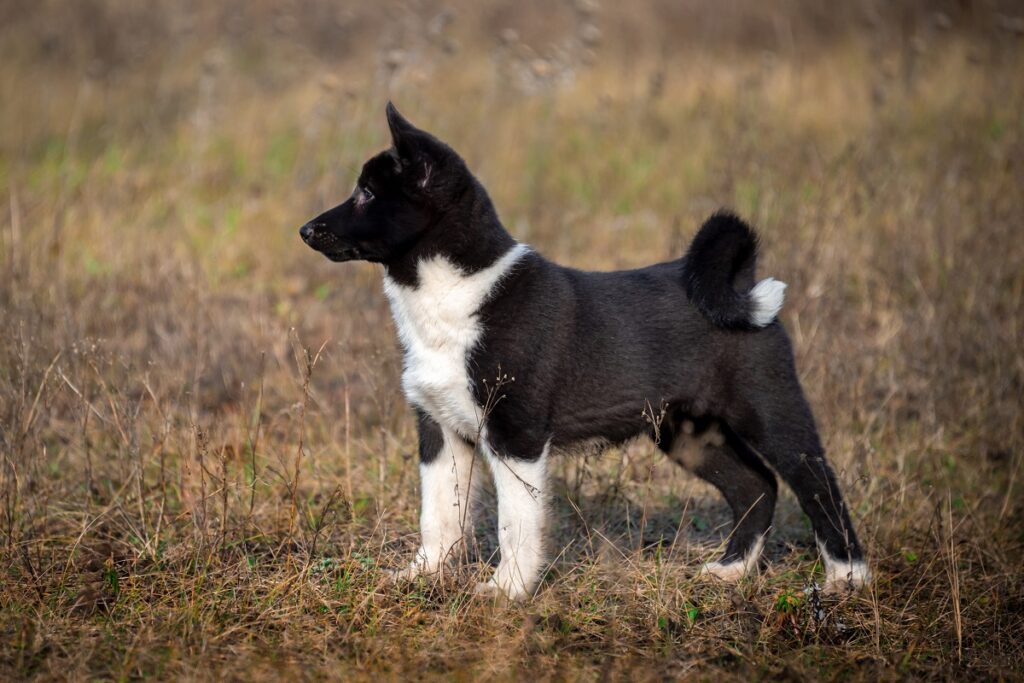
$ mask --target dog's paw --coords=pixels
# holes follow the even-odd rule
[[[413,562],[407,567],[400,569],[390,569],[383,571],[384,575],[388,582],[393,584],[409,582],[424,574],[425,573],[417,563]]]
[[[490,580],[476,584],[474,594],[479,597],[494,599],[498,598],[511,602],[521,602],[528,599],[532,594],[521,580],[517,580],[499,565],[494,575]]]
[[[507,600],[508,596],[504,590],[492,579],[485,582],[479,582],[474,586],[473,595],[476,597],[489,600]]]
[[[821,592],[832,595],[838,595],[856,592],[861,590],[871,582],[871,573],[866,563],[862,561],[855,561],[851,562],[826,562],[826,578]]]
[[[716,561],[704,564],[699,573],[699,577],[712,579],[729,583],[736,583],[746,575],[747,569],[744,562],[740,561],[729,563],[721,563]]]
[[[735,583],[746,576],[756,574],[765,538],[761,537],[748,547],[745,554],[741,557],[727,562],[717,561],[709,562],[703,565],[700,572],[700,576],[713,578],[728,583]]]
[[[411,581],[421,576],[427,576],[436,575],[444,569],[444,563],[439,561],[430,562],[427,560],[426,553],[421,548],[417,553],[414,559],[404,568],[391,570],[387,570],[385,573],[391,583],[398,583]]]

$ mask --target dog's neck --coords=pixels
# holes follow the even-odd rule
[[[384,263],[386,275],[397,284],[408,287],[416,287],[418,283],[418,268],[421,261],[438,257],[444,258],[466,275],[471,275],[486,269],[501,259],[517,242],[504,228],[490,199],[483,187],[472,178],[466,190],[467,197],[455,203],[455,207],[438,217],[436,223],[421,236],[416,243],[397,257]]]

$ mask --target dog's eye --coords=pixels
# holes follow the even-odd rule
[[[363,200],[367,202],[374,199],[374,195],[367,187],[362,188]]]

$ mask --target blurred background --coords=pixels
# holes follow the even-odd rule
[[[795,671],[818,678],[822,661],[878,673],[1005,675],[1020,670],[1021,646],[1007,638],[1022,627],[1021,536],[1024,268],[1024,8],[1017,2],[993,0],[820,2],[539,0],[454,2],[7,0],[0,5],[0,559],[10,579],[1,590],[2,664],[11,676],[176,673],[359,661],[448,672],[436,648],[459,652],[465,671],[502,673],[560,651],[584,671],[601,671],[599,652],[662,658],[651,671]],[[681,256],[703,218],[723,205],[751,220],[762,236],[761,272],[790,283],[782,318],[793,338],[800,372],[880,580],[869,599],[844,606],[844,650],[793,661],[788,651],[821,645],[820,624],[799,591],[819,569],[806,523],[791,496],[783,499],[759,588],[744,594],[754,613],[686,582],[727,530],[725,503],[640,442],[595,458],[561,460],[554,564],[540,618],[494,623],[473,608],[443,612],[453,595],[383,590],[376,568],[397,565],[414,549],[418,500],[414,422],[397,386],[401,360],[375,265],[330,263],[300,243],[298,226],[348,196],[363,161],[389,144],[383,111],[390,98],[411,121],[452,144],[484,182],[511,234],[561,263],[594,270],[633,267]],[[670,542],[680,568],[670,587],[644,579]],[[475,659],[470,644],[493,642],[507,657]],[[632,558],[624,575],[602,563],[608,553]],[[478,569],[494,542],[482,526]],[[724,619],[695,624],[689,608]],[[232,608],[203,601],[230,592]],[[726,638],[736,658],[714,659]]]

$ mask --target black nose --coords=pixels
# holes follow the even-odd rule
[[[307,242],[314,236],[315,232],[315,228],[313,223],[307,223],[300,228],[299,232],[302,239]]]

